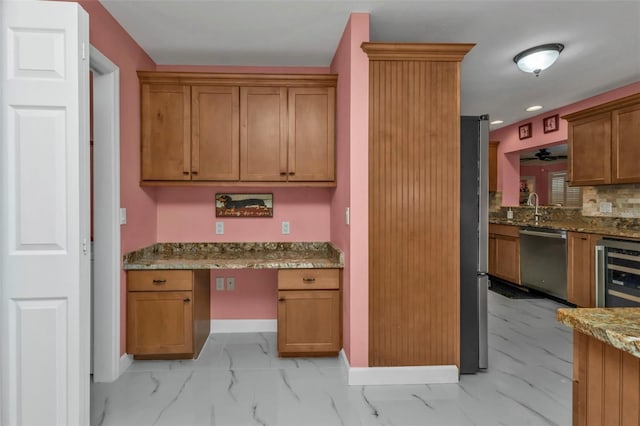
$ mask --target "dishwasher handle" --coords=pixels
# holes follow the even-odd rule
[[[526,235],[543,237],[547,238],[566,239],[566,232],[564,231],[559,232],[561,233],[539,231],[527,230],[520,229],[522,230],[519,231],[520,235]]]

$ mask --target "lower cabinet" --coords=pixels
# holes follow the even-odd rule
[[[567,301],[575,304],[579,307],[595,307],[595,247],[597,240],[601,238],[601,235],[576,232],[568,232],[567,237]]]
[[[127,352],[138,359],[151,359],[192,358],[197,357],[210,333],[210,274],[208,270],[151,270],[127,272]]]
[[[507,225],[489,224],[489,274],[515,284],[520,284],[520,249],[519,226]]]
[[[336,355],[342,349],[342,315],[341,292],[341,269],[280,269],[278,273],[278,316],[277,320],[278,336],[278,352],[280,356],[323,356]]]
[[[574,331],[573,343],[574,347],[573,358],[573,399],[572,426],[614,426],[637,425],[640,418],[640,359],[629,353],[620,350],[591,336]]]

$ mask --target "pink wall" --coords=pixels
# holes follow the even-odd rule
[[[499,141],[498,150],[498,191],[502,191],[503,206],[518,206],[519,168],[519,152],[526,151],[559,143],[567,140],[568,136],[567,121],[560,119],[559,131],[544,134],[542,127],[543,118],[557,114],[561,116],[567,114],[629,95],[640,92],[640,82],[636,82],[558,109],[547,112],[491,132],[489,139]],[[518,126],[531,121],[533,137],[525,140],[518,140]]]
[[[330,188],[258,188],[158,187],[157,192],[157,242],[231,242],[316,241],[330,241]],[[230,270],[220,271],[212,270],[211,276],[212,282],[212,318],[221,319],[276,319],[277,295],[276,275],[274,270]],[[273,193],[273,218],[216,218],[214,200],[216,192],[238,192],[249,193],[268,192]],[[235,292],[215,292],[215,276],[236,277]],[[287,235],[281,235],[281,221],[289,221],[291,233]],[[215,235],[215,224],[219,221],[224,223],[224,235]]]
[[[343,274],[343,339],[345,352],[351,366],[358,367],[368,367],[368,156],[368,59],[360,47],[361,43],[369,40],[369,14],[354,13],[347,24],[331,65],[331,71],[339,74],[337,108],[337,154],[338,186],[334,192],[331,202],[331,240],[345,252],[345,268]],[[345,224],[345,210],[350,207],[350,225]]]
[[[98,1],[76,1],[90,14],[90,43],[119,67],[120,89],[120,205],[127,208],[127,225],[121,226],[121,252],[125,253],[154,243],[156,236],[156,222],[147,218],[156,216],[156,209],[153,189],[144,189],[139,186],[140,142],[140,129],[139,112],[140,108],[139,87],[136,70],[155,70],[155,64],[150,58]],[[126,277],[123,270],[121,276],[121,331],[120,352],[124,355],[126,347]]]
[[[520,176],[531,176],[535,177],[535,191],[539,197],[539,205],[545,205],[549,203],[549,173],[552,172],[567,170],[568,164],[564,162],[560,163],[547,165],[525,166],[520,166]]]

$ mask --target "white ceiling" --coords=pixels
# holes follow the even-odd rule
[[[277,0],[99,0],[106,8],[152,58],[157,64],[277,66],[329,66],[351,12],[370,12],[371,41],[408,42],[446,42],[477,43],[462,63],[462,115],[490,114],[491,119],[504,119],[504,124],[491,128],[498,128],[630,83],[640,81],[640,0],[623,1],[607,0],[524,0],[472,1],[392,0],[362,1],[317,0],[281,1]],[[565,47],[557,62],[538,77],[519,71],[511,59],[523,49],[551,42],[563,43]],[[526,113],[524,108],[534,104],[544,105],[542,112]]]

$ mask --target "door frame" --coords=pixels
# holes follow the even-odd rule
[[[93,186],[94,208],[93,216],[94,222],[94,281],[92,298],[94,311],[93,316],[93,382],[112,382],[120,376],[120,344],[121,258],[120,201],[120,147],[119,68],[91,44],[90,51],[90,68],[93,72],[93,125],[94,142],[94,181]]]

